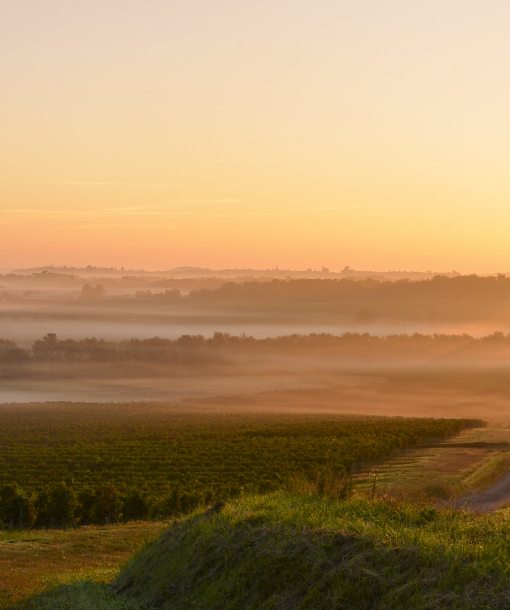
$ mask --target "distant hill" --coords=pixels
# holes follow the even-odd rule
[[[73,274],[89,276],[98,276],[155,275],[167,277],[192,278],[218,277],[225,278],[251,277],[256,278],[297,279],[302,278],[368,278],[393,280],[404,279],[416,280],[429,279],[438,275],[449,277],[455,277],[462,274],[454,270],[448,272],[426,271],[385,271],[355,270],[347,266],[338,272],[332,271],[327,268],[299,270],[281,269],[277,266],[270,269],[237,268],[219,269],[185,266],[161,270],[129,269],[114,267],[100,267],[89,265],[82,267],[76,267],[45,265],[47,266],[13,269],[12,273],[25,275],[43,272],[65,274]]]

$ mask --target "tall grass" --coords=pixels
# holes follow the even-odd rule
[[[125,567],[109,588],[90,590],[113,605],[96,605],[102,609],[137,608],[167,610],[182,610],[191,608],[224,610],[287,609],[374,608],[392,610],[400,608],[437,609],[508,608],[510,597],[510,524],[506,511],[483,515],[387,497],[353,494],[347,499],[335,499],[325,493],[322,497],[303,488],[299,493],[281,491],[266,495],[245,496],[227,505],[219,515],[213,515],[198,511],[173,523],[161,537],[147,544]],[[55,591],[50,598],[32,601],[30,607],[38,610],[94,607],[83,605],[58,605],[64,594],[68,600],[73,600],[72,586]],[[83,595],[85,584],[76,585],[77,594]]]
[[[356,497],[341,501],[309,494],[293,495],[285,491],[265,496],[242,498],[228,506],[221,516],[210,519],[194,515],[174,525],[159,541],[142,552],[121,574],[115,583],[116,590],[134,599],[163,608],[219,608],[491,608],[507,607],[510,594],[510,527],[505,514],[481,515],[388,499]]]

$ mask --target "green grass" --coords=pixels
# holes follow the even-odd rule
[[[4,609],[30,596],[81,580],[102,583],[110,582],[118,573],[119,567],[141,547],[168,527],[168,523],[137,522],[123,525],[92,526],[71,530],[0,531],[0,608]]]
[[[419,608],[508,608],[510,596],[510,510],[502,510],[490,515],[478,515],[430,504],[430,497],[447,491],[452,494],[488,486],[508,470],[508,450],[465,447],[436,447],[405,454],[379,467],[376,499],[372,500],[370,477],[355,479],[355,493],[350,500],[339,501],[318,496],[316,486],[298,477],[286,490],[267,495],[241,497],[227,505],[220,515],[205,519],[203,509],[170,523],[134,523],[123,526],[87,527],[71,531],[0,532],[0,608],[11,607],[18,599],[18,610],[174,610],[193,608],[221,609],[318,608]],[[472,442],[505,443],[510,437],[509,430],[484,428],[463,432],[451,442]],[[9,582],[2,599],[2,581]],[[138,547],[137,556],[122,567]]]
[[[210,518],[199,512],[177,521],[157,540],[146,545],[108,586],[77,584],[61,587],[23,605],[31,610],[103,608],[107,609],[156,608],[160,610],[200,609],[217,610],[357,608],[364,609],[508,608],[510,596],[510,527],[506,510],[487,516],[379,498],[373,501],[363,496],[340,502],[312,495],[299,496],[281,491],[265,496],[244,497],[228,505],[222,513]]]

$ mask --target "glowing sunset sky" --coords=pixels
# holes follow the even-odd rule
[[[463,272],[510,271],[510,3],[501,1],[435,0],[256,0],[3,0],[0,4],[0,268],[44,264],[131,266],[159,269],[183,265],[226,267],[342,268],[440,270],[458,269]]]

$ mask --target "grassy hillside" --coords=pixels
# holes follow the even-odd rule
[[[400,608],[507,608],[510,595],[510,529],[505,510],[488,516],[380,499],[356,498],[342,502],[311,496],[295,496],[283,491],[264,496],[245,497],[229,505],[218,515],[195,514],[177,521],[157,540],[146,545],[109,586],[82,583],[60,588],[23,605],[31,610],[68,609],[172,609],[205,608],[209,609],[364,608],[393,609]]]

